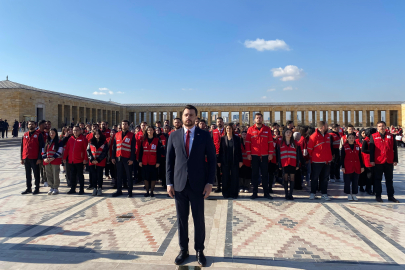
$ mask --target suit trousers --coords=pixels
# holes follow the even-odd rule
[[[376,195],[377,198],[380,198],[382,193],[382,179],[384,173],[385,182],[387,191],[387,194],[389,198],[394,196],[393,177],[393,172],[394,168],[393,164],[385,163],[383,164],[375,164],[374,171],[375,176],[374,191]]]
[[[260,175],[259,172],[261,172],[261,176],[264,195],[269,194],[269,188],[268,167],[268,156],[262,156],[252,155],[251,168],[252,166],[252,176],[253,190],[253,194],[257,194],[258,192],[259,179]]]
[[[223,175],[222,180],[222,193],[224,197],[237,197],[238,195],[239,183],[239,166],[234,164],[230,166],[222,166],[222,171]]]
[[[128,187],[128,194],[132,194],[133,185],[132,170],[132,165],[128,165],[129,158],[118,157],[116,158],[117,180],[117,191],[120,192],[122,191],[122,185],[123,181],[127,181]]]
[[[320,183],[321,193],[323,194],[327,194],[328,182],[328,178],[330,169],[330,165],[325,163],[311,163],[311,193],[316,194],[316,192],[318,188],[318,178]]]
[[[189,180],[187,180],[186,186],[181,192],[175,191],[175,200],[177,215],[178,228],[179,242],[180,248],[183,252],[188,250],[189,237],[188,239],[188,230],[189,210],[191,204],[191,208],[194,224],[194,235],[195,245],[194,247],[196,251],[204,251],[205,233],[205,228],[204,205],[204,195],[200,192],[195,191],[190,187]]]
[[[32,175],[31,170],[33,171],[34,175],[36,189],[39,189],[40,185],[40,177],[39,166],[36,164],[37,160],[38,159],[28,159],[28,158],[24,160],[24,164],[26,173],[26,183],[27,189],[31,189],[32,187]]]

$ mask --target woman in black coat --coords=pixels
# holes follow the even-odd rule
[[[235,199],[238,197],[239,185],[239,168],[242,167],[243,163],[240,138],[236,135],[234,133],[233,125],[229,124],[225,126],[226,135],[221,138],[220,149],[218,159],[218,167],[222,167],[222,193],[225,199],[231,197]]]

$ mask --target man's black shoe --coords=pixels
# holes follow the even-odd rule
[[[32,193],[32,190],[30,189],[26,189],[25,191],[20,194],[24,195],[27,194]]]
[[[72,189],[68,191],[67,194],[76,194],[76,190]]]
[[[94,186],[93,188],[90,184],[86,189],[87,190],[93,190],[94,188]]]
[[[117,197],[122,195],[124,194],[120,191],[118,191],[114,193],[113,192],[112,197]]]
[[[389,197],[388,200],[395,203],[399,203],[399,201],[393,197]]]
[[[379,202],[383,202],[382,198],[380,197],[376,197],[376,201]]]
[[[214,193],[218,193],[222,192],[222,189],[219,187],[215,189],[214,192]]]
[[[32,194],[35,195],[41,193],[38,191],[40,190],[36,188]]]
[[[81,195],[85,194],[83,189],[80,189],[79,193],[77,194]]]
[[[251,195],[250,199],[254,199],[258,198],[258,195],[256,194],[252,194],[254,195]]]
[[[204,251],[197,251],[196,253],[196,257],[198,264],[202,266],[203,267],[207,266],[206,265],[206,258],[203,252]]]
[[[266,194],[265,193],[264,198],[272,200],[273,198],[270,194]]]
[[[133,197],[132,193],[130,193],[126,196],[129,198],[132,198]]]
[[[176,257],[175,262],[176,265],[180,265],[180,264],[184,263],[184,262],[189,256],[189,252],[187,251],[180,251],[179,255]]]

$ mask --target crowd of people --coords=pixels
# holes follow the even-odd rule
[[[200,129],[209,132],[215,146],[217,162],[215,193],[222,193],[224,198],[238,198],[239,194],[252,191],[251,199],[259,198],[259,186],[262,186],[264,198],[272,199],[273,188],[276,183],[284,186],[286,200],[294,200],[293,191],[307,187],[310,191],[309,199],[313,200],[320,191],[322,199],[328,201],[328,183],[338,181],[344,182],[344,191],[350,201],[358,201],[357,194],[362,191],[374,196],[378,202],[382,202],[382,179],[384,174],[389,202],[399,202],[394,198],[393,171],[398,161],[397,145],[404,146],[401,126],[387,128],[385,122],[379,121],[375,127],[356,129],[351,125],[341,127],[337,124],[330,125],[320,120],[315,127],[303,126],[295,127],[292,121],[288,121],[285,126],[277,123],[265,126],[262,114],[256,113],[253,126],[242,126],[238,123],[225,123],[221,117],[216,119],[216,124],[207,125],[205,119],[197,119],[195,125]],[[26,167],[26,190],[21,194],[38,194],[41,184],[49,188],[48,195],[55,195],[59,194],[60,174],[64,172],[69,190],[66,194],[76,194],[78,185],[78,194],[85,194],[85,185],[84,172],[89,171],[89,185],[86,189],[91,190],[93,196],[102,196],[104,177],[110,179],[114,189],[113,197],[124,195],[122,190],[127,190],[127,197],[133,197],[134,184],[143,183],[145,190],[144,197],[153,197],[157,182],[166,188],[166,145],[172,133],[183,127],[181,118],[174,118],[172,127],[168,120],[163,122],[157,121],[153,126],[143,121],[139,126],[124,119],[120,125],[115,125],[110,128],[108,122],[86,123],[79,123],[64,127],[60,133],[52,127],[50,121],[27,121],[28,131],[24,133],[21,144],[21,163]],[[35,180],[35,189],[33,189],[31,171]]]
[[[8,134],[10,126],[6,118],[4,121],[0,118],[0,131],[1,135],[0,138],[3,139],[8,138]],[[25,129],[23,130],[22,128],[23,122],[25,127],[25,121],[21,122],[19,122],[16,120],[15,120],[12,126],[12,130],[11,132],[12,138],[14,138],[18,137],[18,134],[19,130],[21,131],[25,131]]]

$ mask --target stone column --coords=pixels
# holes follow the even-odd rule
[[[238,120],[240,124],[241,127],[242,125],[242,111],[239,111],[239,120]]]
[[[385,121],[388,128],[391,124],[390,114],[390,110],[386,110],[385,112],[386,118],[385,116],[386,120],[387,121]]]
[[[314,126],[315,126],[316,118],[316,111],[311,111],[312,115],[311,125],[312,124]]]
[[[349,124],[348,119],[348,111],[344,111],[344,124],[347,128],[348,122]]]
[[[350,122],[354,127],[355,123],[355,112],[356,111],[352,110],[350,112]]]
[[[324,110],[322,110],[322,121],[323,121],[327,122],[326,111]]]
[[[249,126],[251,126],[253,125],[253,111],[249,111],[249,122],[248,120]]]
[[[307,118],[309,118],[305,115],[305,111],[303,110],[301,110],[301,125],[307,125]]]
[[[381,117],[380,112],[379,110],[374,110],[374,117],[373,121],[374,119],[373,123],[375,127],[377,123],[379,120],[380,122]]]
[[[228,113],[228,121],[229,123],[233,122],[232,116],[232,112],[230,110]]]
[[[360,122],[362,123],[362,120],[360,121],[360,111],[355,111],[355,123],[357,127],[360,126]]]
[[[273,124],[276,120],[275,119],[275,112],[273,109],[271,112],[270,110],[271,120]]]
[[[297,112],[293,111],[290,111],[291,115],[290,119],[291,117],[291,122],[292,120],[295,126],[296,123],[296,118],[295,113]]]
[[[146,115],[145,120],[148,124],[148,125],[152,124],[150,122],[151,119],[150,118],[150,112],[146,112]]]
[[[334,124],[337,124],[338,122],[337,117],[338,119],[338,111],[334,110],[336,111],[333,111],[334,118],[333,116],[334,120]]]
[[[284,110],[285,111],[280,111],[280,125],[285,125],[286,121],[286,111]]]
[[[208,111],[207,114],[207,125],[211,125],[212,120],[211,115],[211,111]]]
[[[318,109],[316,112],[316,119],[314,124],[315,124],[316,127],[317,122],[320,121],[320,112]]]
[[[362,113],[362,127],[364,128],[369,126],[369,122],[368,124],[369,121],[366,119],[370,119],[366,117],[369,116],[369,111],[363,110]]]

